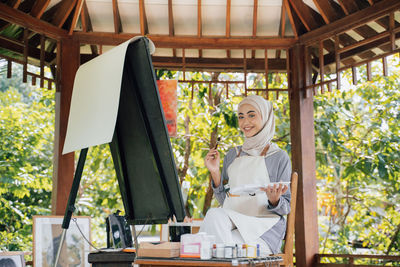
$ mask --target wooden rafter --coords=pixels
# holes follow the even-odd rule
[[[91,21],[89,16],[88,9],[86,3],[86,1],[84,0],[83,3],[83,5],[81,11],[80,18],[81,16],[82,31],[85,32],[91,31],[92,25],[91,26]]]
[[[252,37],[256,38],[257,28],[257,23],[258,7],[258,0],[254,0],[253,7],[253,20],[252,33]],[[255,58],[255,50],[252,50],[252,58]]]
[[[50,2],[50,0],[38,0],[36,1],[35,1],[31,11],[30,14],[35,17],[39,19],[42,16]]]
[[[140,22],[140,27],[141,35],[147,35],[149,33],[148,28],[147,18],[146,16],[144,0],[139,0],[139,4]]]
[[[320,13],[326,24],[328,24],[344,16],[344,13],[339,13],[338,9],[333,5],[337,4],[334,1],[330,0],[313,0],[313,1],[315,5],[318,9]]]
[[[77,0],[63,0],[60,5],[55,14],[51,22],[54,25],[58,27],[62,27],[65,22],[72,11],[76,4]]]
[[[76,24],[78,20],[79,15],[80,15],[83,3],[84,0],[77,0],[77,3],[75,8],[74,13],[70,27],[69,32],[70,36],[71,35],[76,26]]]
[[[59,39],[67,36],[67,31],[59,28],[47,22],[40,20],[29,15],[19,10],[10,7],[0,2],[0,19],[4,20],[10,23],[20,25],[18,26],[26,27],[40,34],[43,34],[51,38],[55,39]]]
[[[118,1],[116,0],[112,0],[113,12],[114,30],[115,33],[117,34],[123,31],[122,26],[122,24],[119,10],[118,5]]]
[[[21,0],[9,0],[10,4],[10,6],[11,6],[16,9],[17,8],[18,8],[21,3]]]
[[[301,0],[289,0],[290,3],[293,8],[308,31],[310,31],[319,28],[322,24],[319,20],[318,18],[319,14],[314,11],[313,9],[308,6]]]
[[[81,11],[81,15],[82,31],[84,32],[88,32],[92,31],[92,26],[90,17],[86,3],[86,1],[84,0],[83,5]],[[92,54],[97,55],[98,53],[98,49],[96,44],[91,44],[93,45],[90,45],[92,53]]]
[[[289,0],[283,0],[283,3],[285,7],[285,9],[288,15],[293,31],[296,38],[304,31],[301,30],[301,26],[303,26],[300,20],[293,9],[289,3]]]
[[[299,37],[300,43],[312,43],[321,39],[325,39],[335,35],[355,28],[368,22],[381,17],[385,15],[394,10],[400,9],[400,1],[396,0],[383,0],[370,7],[366,8],[331,23],[323,26],[311,32],[307,33]]]
[[[199,37],[199,39],[202,35],[202,14],[201,9],[202,7],[201,0],[197,0],[197,37]],[[199,49],[199,58],[202,58],[202,51],[203,50]]]
[[[298,35],[297,25],[295,24],[291,9],[290,4],[289,6],[288,0],[283,0],[282,2],[282,6],[284,6],[286,11],[288,15],[289,20],[291,24],[292,29],[295,37],[296,37],[297,39]]]
[[[175,35],[174,26],[173,11],[172,0],[168,0],[168,14],[169,30],[169,36],[173,36]]]
[[[348,15],[357,11],[358,11],[358,7],[356,3],[354,1],[342,0],[338,0],[339,3],[345,14]]]
[[[231,22],[231,0],[226,0],[226,32],[225,36],[228,38],[230,37],[231,33],[231,28],[230,30]],[[228,49],[226,50],[227,56],[229,59],[230,57],[230,50]]]
[[[168,13],[169,31],[169,36],[174,36],[175,34],[174,27],[173,10],[172,0],[168,0]],[[176,49],[173,49],[173,56],[176,57]]]
[[[286,11],[284,3],[282,3],[281,10],[281,17],[279,27],[279,35],[282,39],[285,35],[285,31],[286,31],[285,27],[286,21]],[[275,53],[275,57],[278,58],[282,57],[281,56],[281,50],[277,49]]]
[[[18,40],[14,40],[4,36],[0,36],[0,47],[13,52],[20,55],[23,55],[24,51],[24,43]],[[40,57],[40,49],[36,48],[37,47],[28,46],[27,49],[28,49],[28,53],[30,57],[39,59]],[[50,53],[45,52],[45,62],[49,62],[53,59],[55,55]]]
[[[180,48],[203,49],[263,49],[267,48],[272,49],[285,49],[290,47],[296,43],[297,39],[293,38],[241,38],[211,37],[207,38],[195,37],[175,36],[171,37],[166,35],[148,35],[148,38],[154,42],[157,47],[170,48]],[[137,35],[134,34],[118,34],[108,33],[86,32],[77,32],[73,34],[80,42],[82,44],[113,45],[117,45]]]

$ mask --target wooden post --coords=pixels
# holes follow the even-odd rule
[[[79,55],[80,57],[79,42],[71,38],[61,40],[57,50],[58,58],[57,73],[61,76],[57,78],[58,85],[56,86],[57,90],[56,95],[56,107],[55,130],[54,152],[53,165],[54,163],[53,178],[52,205],[52,215],[64,215],[73,179],[74,171],[74,152],[62,155],[62,151],[66,135],[72,91],[75,75],[80,63]]]
[[[305,87],[311,84],[310,78],[306,78],[306,61],[304,53],[304,46],[300,45],[296,45],[289,51],[290,61],[290,69],[289,82],[291,90],[290,95],[290,116],[293,170],[299,174],[295,228],[295,241],[296,267],[311,267],[314,263],[315,256],[318,252],[319,244],[318,232],[317,209],[316,175],[315,142],[314,138],[313,97],[311,93],[307,98]]]

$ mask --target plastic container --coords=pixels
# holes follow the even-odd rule
[[[216,244],[216,258],[224,258],[224,252],[225,254],[224,248],[225,248],[224,244],[220,243]]]
[[[213,244],[212,251],[212,257],[215,258],[216,258],[216,253],[217,247],[216,249],[216,244]]]
[[[257,249],[256,244],[248,244],[247,247],[247,258],[256,258],[257,256]]]
[[[211,259],[212,257],[212,250],[211,243],[208,241],[202,241],[201,243],[200,254],[200,258],[204,260]]]
[[[225,246],[224,251],[224,257],[229,259],[233,258],[233,252],[234,246],[233,244],[229,244]]]

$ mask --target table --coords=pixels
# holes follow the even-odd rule
[[[201,266],[221,267],[234,266],[264,266],[274,267],[273,266],[279,267],[279,265],[282,261],[282,257],[271,257],[255,259],[241,259],[241,258],[233,260],[227,259],[223,259],[203,260],[191,258],[167,258],[141,258],[139,257],[133,262],[141,267],[163,267],[182,266],[186,267]]]
[[[91,263],[93,267],[132,267],[132,263],[134,262],[135,258],[135,253],[132,253],[119,251],[117,252],[97,252],[89,253],[88,258],[89,263]]]

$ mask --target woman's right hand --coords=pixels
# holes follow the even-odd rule
[[[218,149],[210,149],[206,156],[204,161],[205,163],[205,165],[210,172],[215,185],[215,186],[219,186],[220,182],[220,156],[218,151],[216,150]]]

